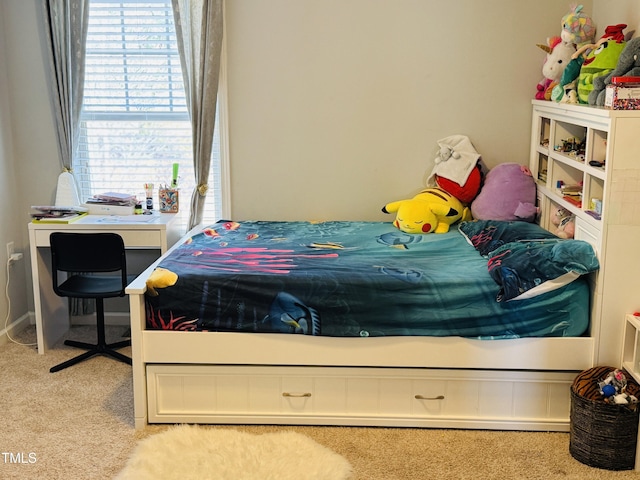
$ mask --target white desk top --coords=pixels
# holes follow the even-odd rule
[[[87,215],[77,220],[70,223],[58,223],[54,222],[50,223],[45,222],[39,223],[29,223],[29,229],[38,230],[94,229],[99,228],[110,229],[117,228],[118,230],[125,229],[151,229],[155,230],[165,228],[176,220],[178,214],[166,213],[154,213],[150,215],[128,215],[124,216],[112,215]]]

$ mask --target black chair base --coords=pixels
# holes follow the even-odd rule
[[[97,355],[109,356],[117,360],[130,365],[132,364],[132,359],[114,350],[131,345],[131,340],[127,340],[109,344],[104,343],[92,344],[70,340],[66,340],[63,344],[70,346],[87,350],[86,352],[71,359],[55,366],[50,369],[50,373],[54,373],[76,364]]]

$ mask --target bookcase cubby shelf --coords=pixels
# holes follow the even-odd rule
[[[594,247],[600,262],[600,271],[591,277],[592,295],[590,335],[597,339],[595,363],[617,365],[620,360],[625,314],[640,309],[640,272],[636,269],[640,264],[640,133],[640,111],[625,111],[533,100],[530,168],[537,184],[540,225],[552,232],[555,227],[551,222],[551,216],[560,206],[575,214],[575,238],[589,242]]]

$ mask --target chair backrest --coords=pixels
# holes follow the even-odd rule
[[[52,274],[57,277],[57,271],[80,273],[121,272],[123,285],[127,285],[126,257],[124,243],[121,236],[115,233],[108,232],[100,233],[81,233],[55,232],[50,234],[50,241],[52,261]]]

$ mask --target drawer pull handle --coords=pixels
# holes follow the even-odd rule
[[[446,397],[443,395],[439,395],[435,397],[426,397],[422,395],[418,394],[416,396],[415,394],[415,399],[420,400],[442,400]]]
[[[283,392],[282,395],[283,397],[302,398],[306,397],[310,397],[313,395],[310,393],[295,393]]]

